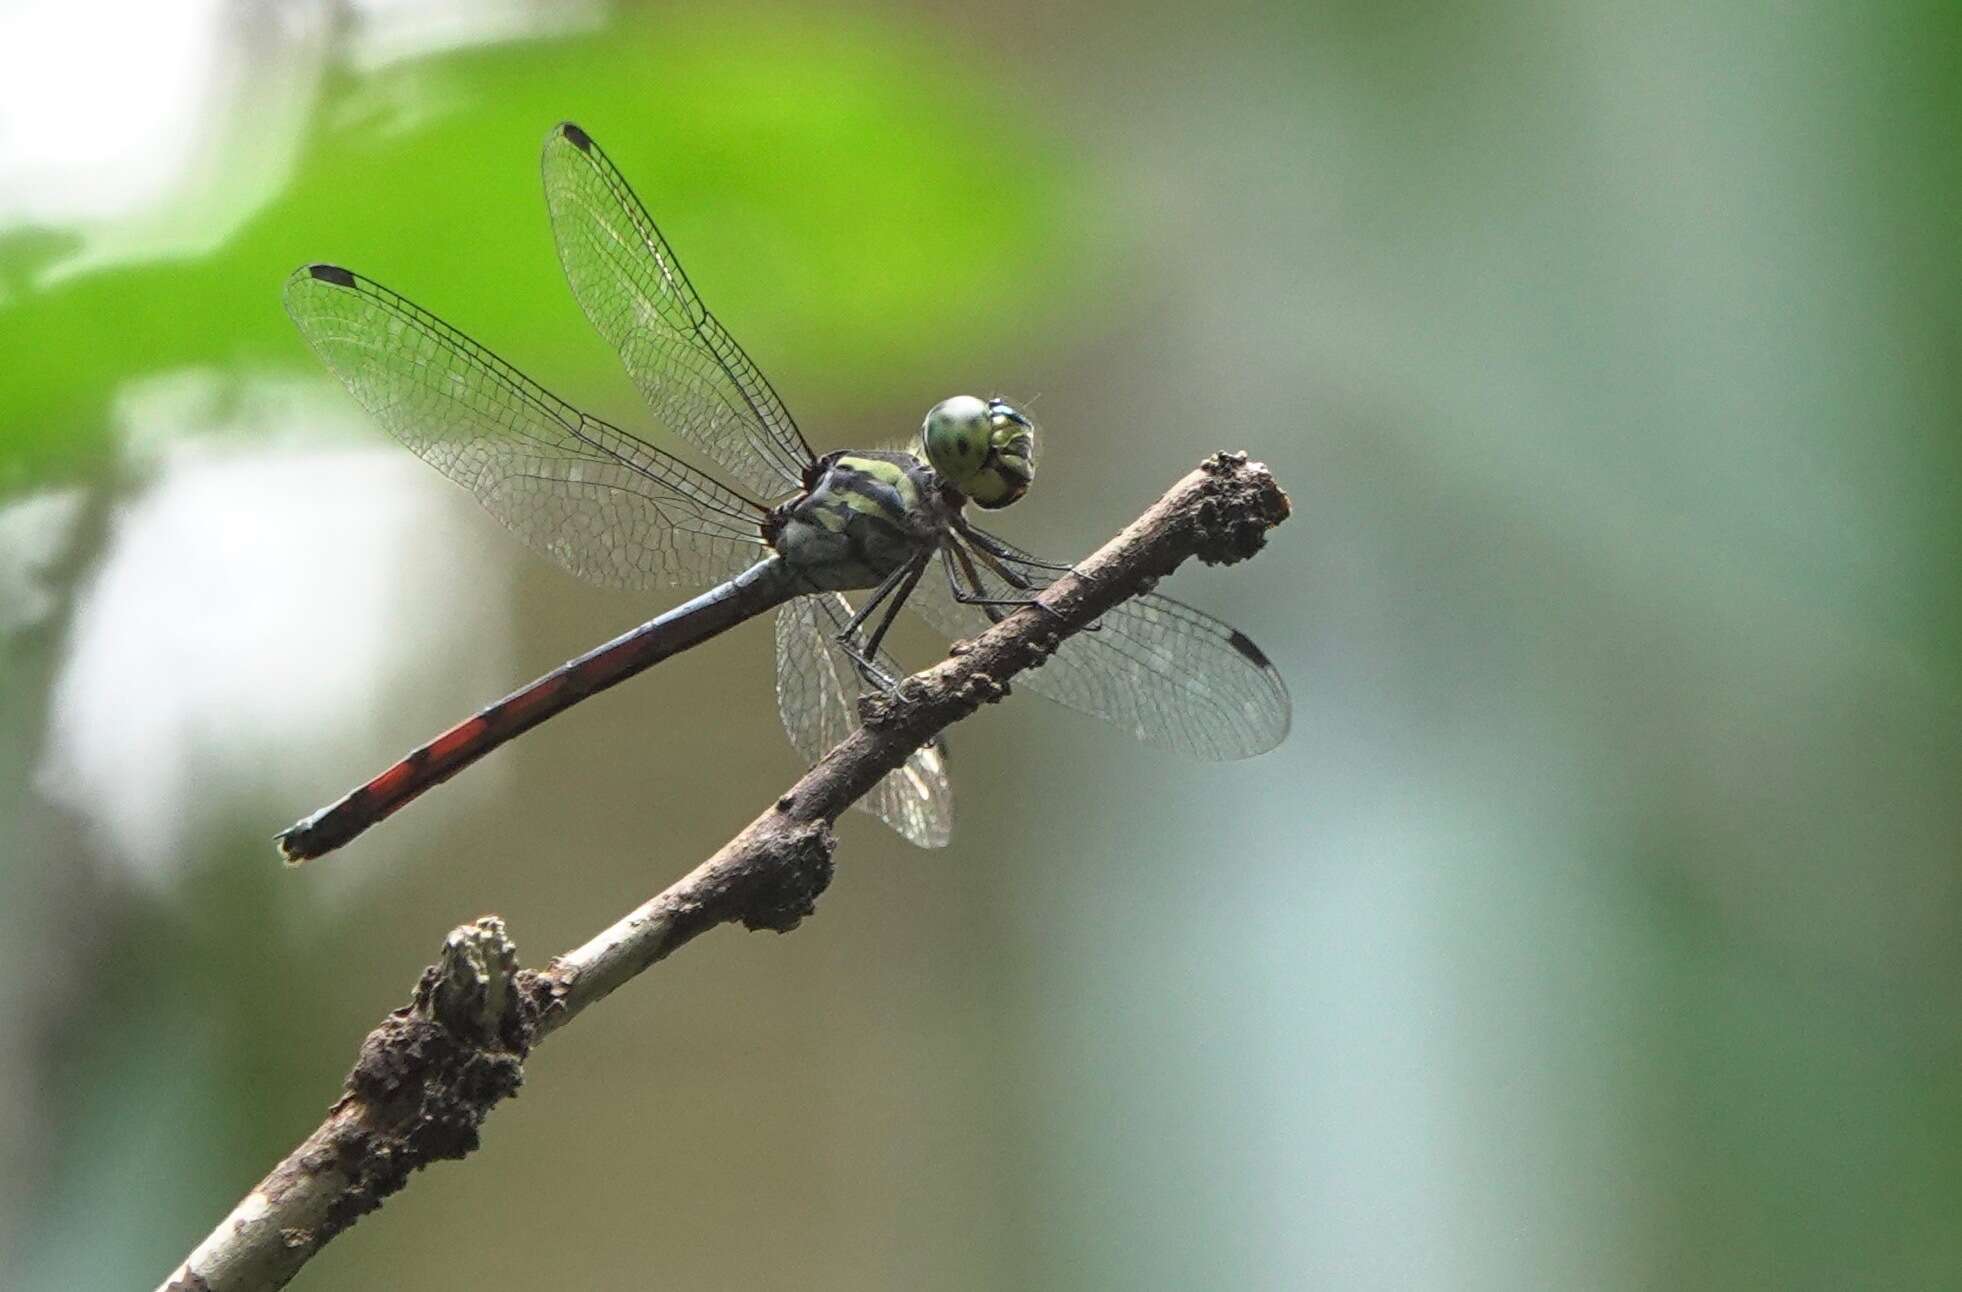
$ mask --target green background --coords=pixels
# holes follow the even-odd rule
[[[417,7],[406,38],[374,9],[185,16],[213,53],[173,108],[118,72],[143,33],[104,23],[28,63],[93,104],[85,122],[30,93],[7,98],[0,136],[0,1245],[22,1287],[150,1286],[320,1117],[366,1028],[401,1001],[451,925],[497,910],[531,964],[576,944],[709,853],[798,773],[773,712],[768,628],[750,626],[540,730],[325,863],[284,872],[267,837],[473,707],[666,605],[581,587],[535,558],[365,420],[307,354],[277,305],[284,274],[314,258],[348,263],[430,307],[582,407],[657,435],[562,285],[537,184],[536,148],[554,121],[579,120],[635,181],[711,305],[768,372],[820,449],[901,441],[935,399],[964,390],[1030,399],[1046,436],[1037,487],[1000,528],[1045,553],[1087,552],[1208,452],[1244,448],[1273,467],[1297,510],[1253,564],[1177,575],[1174,588],[1262,642],[1296,694],[1291,741],[1253,763],[1193,766],[1020,694],[953,732],[959,822],[951,849],[921,854],[854,813],[818,915],[790,937],[715,932],[542,1047],[471,1160],[438,1165],[309,1265],[302,1287],[1923,1288],[1962,1286],[1960,600],[1962,23],[1953,5],[984,6]],[[111,211],[62,203],[116,174],[83,146],[175,110],[164,181]]]

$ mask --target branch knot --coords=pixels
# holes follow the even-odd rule
[[[536,1021],[527,996],[516,989],[517,955],[498,916],[487,916],[451,932],[436,963],[426,968],[409,1004],[393,1013],[365,1039],[334,1112],[349,1114],[333,1144],[334,1166],[351,1177],[349,1186],[327,1214],[324,1238],[380,1205],[382,1199],[401,1188],[413,1171],[436,1160],[464,1157],[478,1146],[478,1129],[494,1105],[518,1089]]]
[[[1220,484],[1214,494],[1201,498],[1193,511],[1196,527],[1193,551],[1205,564],[1230,564],[1249,558],[1263,548],[1267,531],[1289,517],[1292,503],[1263,463],[1249,463],[1245,453],[1218,453],[1204,463],[1202,470]]]
[[[750,931],[790,932],[815,911],[815,900],[826,890],[834,874],[835,839],[830,824],[820,821],[799,832],[768,877],[765,885],[756,891],[742,917],[743,926]]]

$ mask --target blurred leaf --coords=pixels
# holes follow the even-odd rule
[[[1065,178],[1017,107],[989,94],[985,77],[940,75],[958,56],[887,22],[759,14],[648,15],[591,37],[454,54],[349,78],[330,88],[290,189],[212,256],[78,274],[35,294],[19,284],[64,246],[65,234],[43,230],[0,247],[0,303],[0,406],[9,410],[0,457],[15,459],[7,489],[104,459],[107,400],[130,379],[179,366],[266,363],[312,368],[278,308],[280,282],[297,263],[342,260],[408,294],[568,395],[615,365],[568,299],[551,245],[535,164],[540,141],[557,120],[578,119],[606,146],[669,233],[706,298],[797,405],[799,391],[863,406],[865,388],[891,388],[893,373],[948,353],[997,345],[1027,320],[1004,305],[1001,284],[1086,271],[1079,247],[1052,244]],[[1068,282],[1048,282],[1051,299],[1069,299]]]

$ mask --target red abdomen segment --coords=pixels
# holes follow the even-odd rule
[[[287,864],[296,865],[335,850],[431,788],[469,766],[508,741],[589,696],[626,680],[656,663],[783,602],[800,590],[780,557],[771,557],[722,585],[566,663],[461,722],[330,805],[274,836]]]

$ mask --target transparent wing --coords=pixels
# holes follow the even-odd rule
[[[1266,752],[1279,744],[1289,730],[1292,703],[1278,672],[1250,640],[1226,624],[1167,597],[1149,594],[1130,599],[1102,616],[1100,629],[1071,636],[1043,666],[1017,676],[1015,684],[1127,730],[1143,743],[1208,760],[1236,760]],[[946,577],[955,557],[943,547],[940,566],[921,581],[909,602],[938,631],[953,639],[972,638],[991,625],[985,609],[957,601]],[[1016,555],[1003,561],[1036,588],[1046,587],[1057,575],[1026,553],[1001,544]],[[1023,596],[977,559],[976,563],[986,596],[1000,598]]]
[[[592,324],[618,352],[629,374],[665,429],[693,444],[759,497],[774,498],[801,486],[804,470],[813,456],[798,427],[762,373],[702,303],[646,209],[600,149],[578,126],[563,122],[546,138],[542,162],[544,188],[559,256],[573,292]]]
[[[311,265],[294,272],[283,293],[287,310],[311,346],[366,410],[407,447],[471,493],[532,548],[589,581],[629,589],[717,584],[767,554],[758,527],[764,508],[670,455],[563,402],[445,323],[379,284],[334,265]]]
[[[793,746],[812,763],[858,726],[856,699],[865,689],[857,671],[838,648],[835,639],[851,615],[847,601],[835,592],[797,597],[780,608],[776,618],[777,687],[780,715]],[[916,846],[931,848],[946,846],[952,833],[953,806],[943,747],[937,742],[915,752],[901,768],[889,774],[854,806],[873,813]],[[900,674],[898,663],[882,651],[878,662],[896,677]]]

